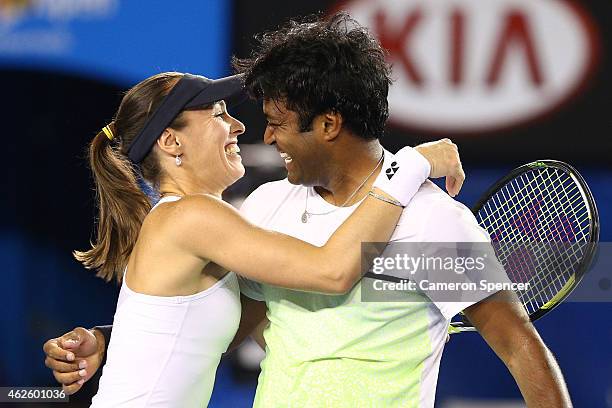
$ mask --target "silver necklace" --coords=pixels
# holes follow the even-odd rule
[[[369,175],[362,182],[345,201],[342,205],[338,206],[331,210],[326,212],[320,213],[313,213],[308,211],[308,200],[309,192],[307,188],[306,194],[305,209],[301,216],[302,223],[307,223],[310,216],[316,216],[327,215],[332,213],[345,206],[357,193],[361,189],[382,163],[384,156],[384,149],[381,156],[376,165]]]

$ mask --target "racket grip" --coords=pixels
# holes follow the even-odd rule
[[[448,329],[448,333],[450,334],[454,334],[464,332],[473,332],[477,331],[475,327],[471,326],[466,326],[464,322],[451,322],[449,325]]]

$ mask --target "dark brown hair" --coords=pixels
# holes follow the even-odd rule
[[[297,113],[301,132],[311,130],[312,122],[316,116],[325,112],[339,112],[343,118],[343,124],[356,135],[368,140],[382,137],[389,112],[387,99],[390,82],[390,68],[385,59],[386,52],[368,30],[343,11],[328,17],[315,15],[299,20],[292,20],[277,30],[258,35],[256,44],[249,58],[242,59],[234,58],[233,65],[237,72],[245,74],[245,85],[253,97],[284,101],[289,109]]]
[[[112,142],[102,130],[94,138],[89,147],[88,156],[95,183],[98,211],[96,241],[91,243],[92,247],[86,251],[74,251],[73,256],[87,268],[97,270],[97,275],[108,282],[114,277],[117,282],[121,282],[123,272],[138,236],[143,221],[152,207],[149,199],[139,186],[139,177],[157,187],[162,173],[157,155],[153,149],[137,168],[127,157],[127,150],[149,117],[183,74],[174,72],[168,72],[155,75],[137,84],[125,94],[113,120],[109,125],[114,135]],[[181,113],[169,127],[181,130],[186,124]]]

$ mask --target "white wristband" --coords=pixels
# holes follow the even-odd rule
[[[385,158],[385,162],[381,171],[374,183],[373,186],[380,189],[400,202],[403,207],[407,205],[423,183],[430,176],[431,167],[428,160],[417,151],[410,147],[404,147],[389,159]]]

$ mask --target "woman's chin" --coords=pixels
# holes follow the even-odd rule
[[[234,184],[236,182],[240,179],[245,175],[245,167],[241,164],[243,163],[231,163],[229,167],[229,171],[228,173],[232,181],[231,181],[230,185]]]

